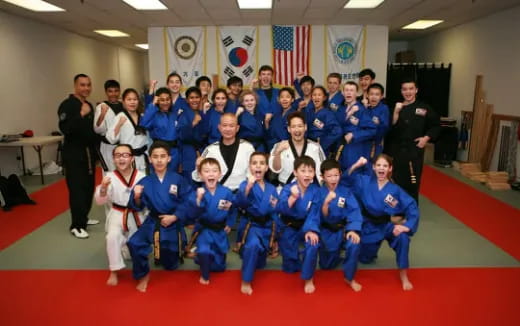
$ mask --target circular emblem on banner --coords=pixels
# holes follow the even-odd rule
[[[236,67],[241,67],[247,63],[248,59],[248,55],[247,50],[241,47],[237,47],[232,49],[229,53],[228,57],[231,64]]]
[[[340,39],[336,41],[335,48],[335,52],[334,50],[336,60],[343,64],[346,64],[352,61],[355,57],[357,50],[356,42],[355,42],[351,39]]]
[[[183,59],[188,59],[192,58],[195,54],[197,49],[197,44],[195,40],[191,37],[189,36],[180,36],[176,41],[174,45],[174,50],[177,56],[178,56]]]

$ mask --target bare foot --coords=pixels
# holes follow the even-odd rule
[[[107,285],[112,286],[116,286],[118,283],[118,278],[117,273],[116,271],[112,271],[111,270],[110,275],[106,283]]]
[[[307,294],[311,294],[315,292],[315,287],[313,281],[313,279],[309,279],[311,280],[305,280],[304,291]]]
[[[406,269],[402,269],[401,271],[400,269],[400,278],[402,283],[402,287],[404,291],[409,291],[413,289],[413,285],[412,284],[409,280],[407,275],[407,271]]]
[[[147,285],[149,280],[149,274],[148,274],[142,278],[138,281],[138,283],[136,287],[137,290],[144,293],[147,289]]]
[[[345,280],[355,292],[357,292],[361,291],[362,287],[363,286],[354,280],[350,281],[349,282],[346,278]]]
[[[205,279],[201,276],[199,280],[200,284],[205,285],[209,285],[210,283],[210,281]]]
[[[251,288],[251,283],[249,282],[242,281],[241,286],[241,293],[249,295],[252,295],[253,291],[252,286]]]

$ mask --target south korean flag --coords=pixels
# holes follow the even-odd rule
[[[257,26],[224,26],[217,29],[220,37],[218,46],[219,48],[219,73],[220,79],[219,84],[226,85],[229,78],[233,76],[240,77],[243,81],[244,85],[249,85],[254,78],[257,67],[256,57],[257,37]]]

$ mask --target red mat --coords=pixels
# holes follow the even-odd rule
[[[428,166],[424,166],[423,173],[423,180],[421,184],[421,193],[447,212],[478,233],[504,250],[515,258],[520,259],[520,241],[518,241],[518,233],[520,229],[520,210],[479,191],[472,187],[442,173]]]
[[[5,212],[0,210],[0,219],[1,223],[0,232],[0,250],[4,249],[23,237],[35,230],[55,217],[69,209],[68,196],[68,190],[64,179],[61,180],[30,194],[31,199],[33,199],[38,205],[21,205],[13,207],[11,211]],[[101,177],[101,169],[96,169],[96,184],[100,183]]]
[[[362,325],[520,325],[520,315],[518,311],[518,294],[520,290],[520,268],[475,268],[471,269],[410,269],[410,277],[415,286],[414,291],[406,292],[401,290],[396,270],[361,270],[358,281],[365,286],[360,293],[355,293],[346,286],[339,271],[318,271],[315,278],[317,290],[313,295],[305,295],[299,275],[292,275],[277,271],[262,271],[257,274],[253,296],[249,297],[239,293],[240,271],[231,271],[213,275],[209,287],[198,284],[199,273],[195,271],[152,271],[148,292],[143,294],[136,291],[129,272],[125,272],[117,287],[109,287],[104,284],[108,271],[0,271],[0,324],[5,325],[152,325],[166,322],[179,325]]]

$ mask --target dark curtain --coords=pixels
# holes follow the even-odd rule
[[[409,64],[407,65],[388,65],[387,74],[387,86],[386,101],[390,108],[393,108],[396,102],[402,101],[402,97],[400,93],[400,83],[405,78],[414,78],[417,82],[419,90],[418,95],[419,99],[429,104],[440,116],[445,117],[449,116],[449,96],[451,72],[451,63],[447,67],[443,64],[439,65],[425,64]]]

